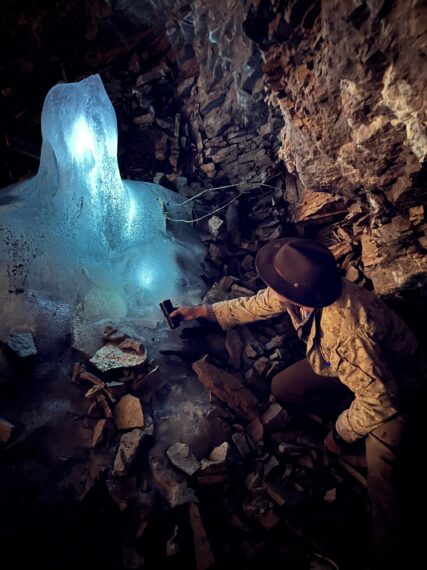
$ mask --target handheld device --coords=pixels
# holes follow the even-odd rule
[[[170,328],[173,329],[179,327],[180,323],[181,320],[179,316],[175,317],[171,317],[170,314],[172,312],[177,308],[173,306],[173,305],[170,299],[168,299],[163,301],[159,304],[162,311],[168,323]]]

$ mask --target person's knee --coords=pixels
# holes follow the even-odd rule
[[[271,393],[275,396],[277,400],[284,404],[298,405],[303,402],[303,395],[299,393],[295,390],[294,381],[293,383],[283,372],[276,375],[272,378],[271,387]]]

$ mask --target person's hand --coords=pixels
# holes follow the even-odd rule
[[[334,427],[327,435],[324,441],[324,444],[327,450],[337,455],[341,455],[344,454],[348,445],[345,441],[338,433]]]
[[[173,311],[170,315],[172,317],[176,317],[178,316],[181,320],[185,321],[189,321],[194,320],[198,318],[207,318],[207,307],[201,306],[196,307],[180,307]]]

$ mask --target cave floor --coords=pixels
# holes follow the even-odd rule
[[[152,418],[155,433],[144,442],[137,461],[125,486],[119,490],[119,500],[111,484],[111,471],[118,439],[112,435],[103,445],[93,449],[85,422],[88,404],[80,387],[70,381],[75,352],[70,347],[59,347],[57,354],[37,357],[30,363],[14,360],[12,364],[14,378],[4,386],[0,415],[7,418],[17,427],[10,443],[0,451],[3,465],[0,477],[0,496],[2,516],[0,535],[2,558],[9,570],[40,564],[45,568],[166,568],[197,567],[186,503],[171,508],[160,492],[150,470],[150,457],[163,455],[173,442],[187,443],[198,460],[206,457],[213,448],[229,438],[233,427],[231,420],[218,417],[218,409],[191,369],[191,363],[210,349],[214,354],[219,332],[208,328],[189,326],[191,343],[180,338],[178,330],[170,332],[162,342],[147,342],[148,353],[159,367],[160,374],[139,394],[146,418]],[[248,493],[242,481],[261,463],[274,457],[270,441],[262,450],[254,450],[249,457],[234,463],[225,482],[204,487],[191,480],[197,495],[205,529],[218,568],[284,568],[338,568],[353,570],[365,568],[369,557],[369,507],[365,489],[336,462],[317,456],[316,477],[306,476],[298,488],[307,493],[308,499],[296,505],[277,509],[280,518],[273,528],[267,529],[241,512]],[[310,435],[321,446],[322,430],[306,417],[292,419],[287,431]],[[149,522],[142,536],[134,537],[141,520]],[[327,486],[333,488],[333,497],[329,502],[321,498]],[[150,497],[148,507],[137,498],[138,493]],[[220,349],[215,356],[220,362]]]

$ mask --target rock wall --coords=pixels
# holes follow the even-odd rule
[[[426,113],[425,33],[426,11],[421,2],[404,0],[390,1],[295,0],[286,3],[252,2],[244,26],[247,32],[263,51],[267,84],[272,92],[272,103],[280,107],[284,120],[280,155],[284,160],[287,170],[299,178],[305,191],[325,192],[343,198],[346,205],[357,202],[368,216],[367,223],[353,232],[353,237],[361,241],[363,266],[378,293],[389,293],[409,282],[411,286],[425,282],[426,261],[425,254],[426,240],[423,208],[416,208],[426,199],[423,184],[427,146],[425,125]]]
[[[7,159],[0,164],[2,177],[14,181],[36,169],[37,144],[25,144],[26,132],[38,132],[39,126],[33,115],[36,105],[24,101],[27,87],[31,84],[38,107],[49,87],[58,80],[71,81],[99,71],[118,114],[120,165],[124,177],[159,181],[191,197],[209,187],[221,187],[216,199],[204,193],[201,212],[212,211],[231,197],[222,187],[242,183],[251,191],[264,182],[282,190],[282,200],[278,211],[283,231],[321,239],[336,252],[345,272],[370,279],[377,293],[386,294],[422,285],[426,282],[425,159],[427,144],[425,129],[425,34],[426,10],[421,0],[157,0],[98,0],[83,7],[79,0],[70,0],[60,14],[52,8],[16,14],[14,0],[7,0],[7,15],[1,25],[5,59],[1,64],[0,107],[6,118],[6,132],[0,143]],[[240,214],[240,226],[244,225],[247,208],[242,199],[234,203]],[[84,21],[84,28],[75,28],[78,21]],[[70,30],[77,30],[70,42]]]
[[[121,8],[144,21],[151,17],[165,24],[166,34],[175,52],[183,88],[178,84],[178,93],[188,87],[182,110],[190,125],[191,138],[195,142],[193,172],[200,181],[206,176],[214,182],[225,180],[229,183],[263,181],[277,171],[278,160],[282,161],[287,171],[284,193],[288,214],[286,220],[294,224],[301,235],[325,235],[323,223],[344,224],[345,233],[361,255],[359,267],[373,283],[377,293],[387,294],[403,288],[424,284],[427,265],[425,254],[427,238],[423,202],[425,195],[423,184],[427,143],[425,127],[425,99],[426,75],[423,68],[426,12],[420,1],[294,0],[283,2],[260,0],[235,2],[231,0],[160,3],[151,15],[145,4],[119,0]]]

